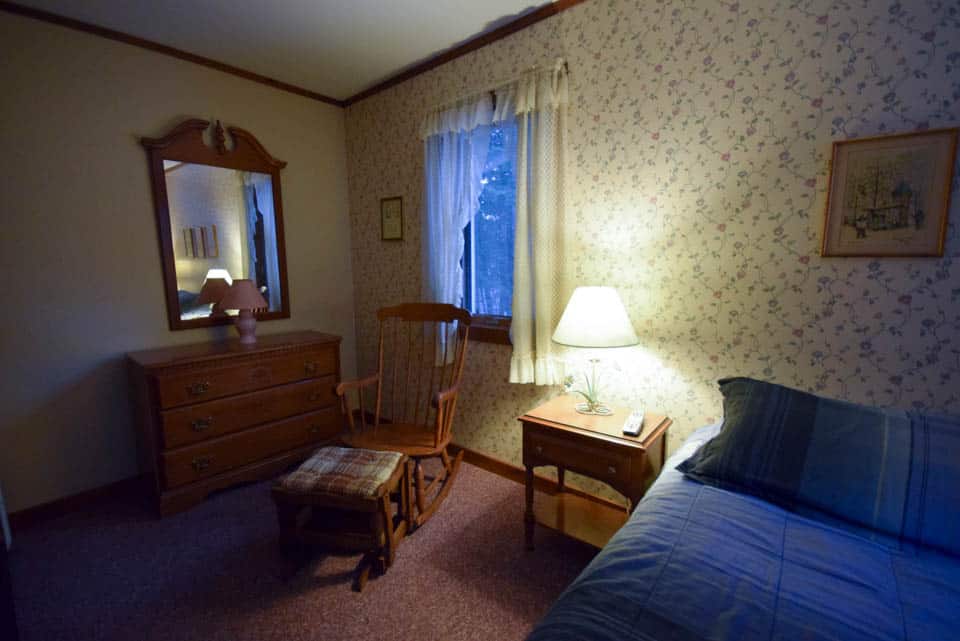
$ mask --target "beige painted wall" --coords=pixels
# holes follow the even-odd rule
[[[3,224],[0,234],[0,271],[4,279],[0,335],[3,410],[0,425],[0,479],[10,510],[18,510],[131,476],[137,468],[124,353],[131,350],[199,341],[226,334],[226,329],[169,332],[167,326],[158,247],[145,152],[137,142],[140,136],[158,136],[186,117],[214,118],[252,131],[272,154],[288,162],[282,176],[291,319],[261,324],[261,334],[311,327],[343,335],[344,372],[353,373],[355,355],[343,111],[337,108],[185,62],[112,41],[0,12],[0,151],[0,206]]]

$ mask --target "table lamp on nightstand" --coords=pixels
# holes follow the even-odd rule
[[[562,345],[581,348],[607,348],[632,346],[639,342],[622,302],[615,289],[611,287],[577,287],[570,298],[552,337],[553,341]],[[583,414],[610,415],[614,412],[598,398],[599,392],[597,370],[598,358],[589,358],[592,367],[591,375],[585,378],[587,387],[586,391],[574,390],[585,398],[586,402],[577,404],[576,411]]]

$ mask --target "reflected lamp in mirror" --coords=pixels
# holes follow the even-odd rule
[[[211,316],[218,317],[225,315],[223,309],[220,303],[231,285],[231,279],[225,270],[210,270],[200,291],[197,303],[201,305],[212,304],[211,312]],[[226,274],[226,278],[221,276],[211,275],[215,272],[222,272]]]
[[[639,341],[617,291],[611,287],[577,287],[571,296],[552,337],[553,341],[562,345],[581,348],[610,348],[636,345]],[[577,404],[576,410],[582,414],[611,415],[613,411],[600,400],[599,382],[597,372],[598,358],[590,358],[591,376],[584,375],[586,390],[573,390],[585,398],[585,402]]]
[[[256,343],[256,318],[253,311],[267,308],[268,304],[252,280],[248,279],[236,279],[220,301],[220,307],[225,310],[239,310],[235,325],[239,334],[241,344],[251,345]]]
[[[228,286],[233,284],[233,279],[228,271],[225,269],[214,268],[208,270],[205,278],[206,280],[215,279],[221,279],[225,281]]]

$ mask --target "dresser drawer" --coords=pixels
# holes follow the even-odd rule
[[[342,429],[339,410],[333,406],[319,411],[272,423],[162,454],[165,486],[171,488],[203,479],[282,452],[315,443],[322,443],[335,437]]]
[[[264,390],[162,411],[161,424],[165,449],[176,448],[245,429],[263,423],[318,410],[336,403],[336,376],[328,376],[309,380],[275,387]]]
[[[157,387],[160,407],[164,409],[218,398],[306,379],[337,374],[337,352],[336,346],[266,357],[240,363],[200,368],[183,373],[175,372],[157,377]]]
[[[538,431],[530,425],[524,432],[524,464],[532,463],[543,465],[556,465],[603,480],[616,480],[629,481],[631,460],[629,454],[617,450],[604,448],[593,439],[587,438],[577,438],[571,435],[564,435],[561,439],[551,434]]]

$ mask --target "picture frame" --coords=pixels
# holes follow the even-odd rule
[[[380,201],[381,225],[381,240],[388,241],[403,241],[403,219],[402,198],[401,196],[382,198]]]
[[[956,156],[958,127],[833,142],[821,251],[821,255],[827,257],[939,257],[943,255],[950,204],[950,194]]]

